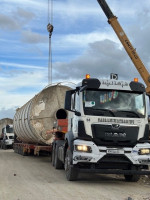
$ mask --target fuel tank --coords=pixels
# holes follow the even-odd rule
[[[13,123],[14,127],[14,131],[17,136],[21,141],[25,143],[42,144],[51,144],[53,139],[53,135],[48,135],[47,136],[46,131],[52,129],[57,118],[58,119],[66,119],[68,114],[66,110],[64,110],[64,106],[65,98],[66,91],[71,89],[70,87],[60,84],[56,84],[58,85],[51,85],[44,89],[40,92],[33,98],[20,108],[17,109],[14,118]]]

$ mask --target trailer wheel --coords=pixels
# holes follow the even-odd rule
[[[20,153],[23,157],[25,154],[23,151],[23,147],[21,145],[20,149]]]
[[[18,145],[16,148],[16,153],[19,154],[18,149]]]
[[[18,146],[18,154],[22,154],[20,152],[20,149],[21,151],[20,146]]]
[[[140,175],[124,175],[126,181],[129,182],[135,182],[139,181],[140,177]]]
[[[17,153],[17,148],[15,144],[14,147],[14,152]]]
[[[22,148],[22,154],[23,156],[27,156],[27,152],[23,150],[25,149]]]
[[[54,161],[54,165],[55,169],[63,169],[63,165],[62,161],[59,160],[58,155],[58,147],[56,144],[55,148],[55,152]]]
[[[72,154],[70,150],[71,149],[67,149],[65,160],[65,169],[66,177],[68,181],[75,181],[77,179],[78,175],[78,173],[76,169],[72,167]]]

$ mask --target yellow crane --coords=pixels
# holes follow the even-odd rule
[[[147,94],[149,94],[150,96],[150,75],[143,63],[136,51],[136,50],[132,45],[130,41],[125,33],[117,19],[117,18],[112,12],[105,0],[97,0],[98,2],[105,14],[108,19],[108,23],[111,25],[122,44],[129,56],[134,64],[140,75],[144,81],[147,87],[146,90]]]

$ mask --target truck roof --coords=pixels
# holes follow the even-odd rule
[[[78,84],[77,87],[81,87],[86,85],[87,83],[88,87],[86,88],[99,89],[97,88],[102,89],[119,90],[131,91],[140,92],[145,92],[145,87],[142,83],[131,81],[120,80],[110,79],[95,79],[89,78],[91,79],[83,79],[83,81]]]

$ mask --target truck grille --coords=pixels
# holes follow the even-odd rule
[[[93,140],[97,145],[110,146],[133,146],[136,144],[138,136],[139,128],[140,127],[134,126],[121,126],[114,124],[116,125],[108,125],[96,124],[92,124],[91,126],[92,128]]]

